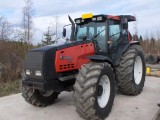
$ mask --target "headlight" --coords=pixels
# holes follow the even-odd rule
[[[41,71],[35,71],[35,75],[37,76],[41,76],[42,75]]]
[[[30,75],[31,74],[30,70],[26,70],[26,75]]]

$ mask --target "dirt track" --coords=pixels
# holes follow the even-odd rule
[[[18,94],[0,98],[0,120],[82,120],[77,114],[73,105],[72,93],[63,92],[59,97],[59,100],[53,105],[49,106],[45,108],[40,108],[34,107],[25,102],[21,96],[21,94]],[[151,77],[147,77],[145,86],[144,90],[141,95],[137,96],[127,96],[123,95],[118,92],[117,91],[116,95],[113,108],[111,113],[107,119],[105,120],[152,120],[154,116],[157,112],[159,108],[157,107],[157,103],[160,102],[160,78]]]

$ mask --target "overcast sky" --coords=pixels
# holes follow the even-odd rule
[[[160,32],[160,1],[158,0],[105,0],[32,0],[33,2],[33,8],[34,10],[33,19],[35,34],[35,38],[37,38],[37,42],[42,37],[42,33],[46,30],[48,26],[53,20],[54,16],[59,16],[59,20],[62,25],[69,23],[67,16],[68,15],[69,15],[73,18],[79,17],[84,13],[103,14],[111,14],[115,15],[126,14],[136,15],[137,19],[137,23],[138,33],[143,35],[144,37],[147,31],[148,35],[152,32],[156,35],[159,30]],[[22,8],[24,5],[24,0],[0,0],[0,15],[2,16],[6,16],[10,22],[14,23],[16,24],[21,22],[22,16]],[[134,32],[133,25],[135,24],[132,24],[131,32],[133,33]],[[62,28],[59,29],[62,30]]]

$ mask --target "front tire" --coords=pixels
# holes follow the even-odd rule
[[[109,114],[111,110],[113,103],[115,95],[115,82],[114,73],[112,68],[110,64],[106,63],[89,63],[84,65],[83,65],[79,71],[79,73],[77,77],[76,78],[76,82],[74,86],[74,91],[75,89],[74,96],[74,103],[78,114],[85,119],[98,120],[106,118]]]
[[[145,81],[145,65],[146,67],[145,60],[143,50],[141,46],[139,45],[134,45],[128,48],[128,49],[123,55],[118,66],[116,67],[116,71],[117,83],[119,84],[117,84],[120,91],[128,95],[136,95],[140,94],[143,89]]]
[[[52,91],[48,91],[44,92],[36,89],[26,87],[26,88],[22,86],[21,85],[21,89],[22,95],[26,102],[28,102],[28,103],[38,107],[44,107],[52,104],[58,97],[59,93],[57,92]]]

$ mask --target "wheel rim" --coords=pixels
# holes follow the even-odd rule
[[[140,56],[137,56],[135,60],[134,67],[134,78],[135,82],[137,85],[140,84],[140,83],[142,79],[142,60]]]
[[[47,97],[51,96],[54,92],[53,90],[49,90],[45,91],[40,91],[41,95],[45,97]]]
[[[107,104],[109,100],[110,96],[110,81],[107,75],[103,75],[100,80],[99,85],[100,87],[101,85],[101,89],[102,93],[101,94],[97,96],[99,106],[102,108],[104,108]]]

